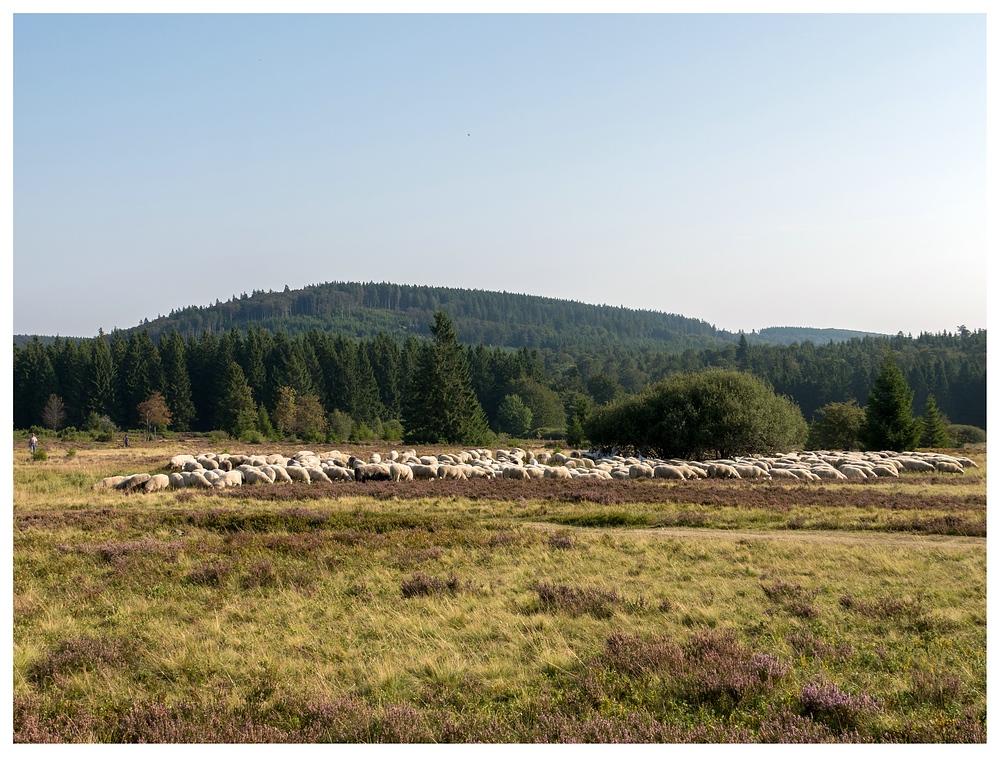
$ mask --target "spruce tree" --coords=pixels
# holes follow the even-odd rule
[[[912,415],[913,394],[901,370],[889,354],[874,381],[865,410],[865,422],[858,437],[867,450],[915,450],[920,438],[920,424]]]
[[[116,386],[115,373],[111,351],[102,330],[99,330],[98,337],[91,342],[91,358],[88,371],[87,390],[88,398],[86,408],[88,413],[95,413],[99,416],[106,416],[113,417],[116,404],[115,390]]]
[[[170,335],[160,338],[159,351],[163,374],[163,392],[172,417],[172,425],[175,430],[188,430],[195,416],[195,408],[192,400],[191,383],[186,362],[183,338],[178,333],[176,329],[172,329]]]
[[[953,443],[950,437],[945,421],[940,412],[933,394],[928,396],[921,418],[922,423],[920,445],[921,447],[940,448],[951,447]]]
[[[222,392],[217,406],[216,421],[217,426],[236,437],[257,426],[258,412],[248,383],[239,364],[235,360],[229,362],[224,375]]]
[[[485,414],[472,388],[466,356],[460,344],[452,321],[444,312],[438,311],[430,328],[434,337],[433,342],[422,345],[410,378],[404,418],[405,440],[409,443],[443,443],[485,444],[490,435]]]

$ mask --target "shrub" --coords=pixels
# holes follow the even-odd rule
[[[254,429],[250,429],[244,431],[240,436],[240,441],[250,444],[261,444],[264,440],[264,436],[258,431]]]
[[[811,717],[837,731],[856,728],[863,716],[877,712],[880,708],[875,699],[866,694],[853,695],[842,690],[832,683],[815,682],[804,685],[798,698],[804,714]]]
[[[384,423],[383,425],[381,438],[385,441],[390,442],[400,442],[403,438],[403,427],[400,421],[396,420],[391,420]]]
[[[826,404],[816,412],[819,417],[810,425],[807,443],[807,449],[848,450],[859,449],[859,434],[865,419],[865,412],[853,398],[846,402],[834,402]]]
[[[774,452],[800,446],[805,442],[807,428],[799,408],[789,399],[777,396],[768,384],[749,374],[732,371],[710,370],[699,373],[681,374],[654,385],[641,394],[596,409],[585,422],[586,433],[594,444],[604,449],[616,447],[621,451],[636,451],[657,457],[694,459]]]
[[[441,579],[427,576],[420,571],[408,579],[404,579],[401,583],[401,592],[403,597],[408,598],[418,596],[423,596],[448,592],[454,594],[460,590],[461,585],[457,577],[451,576],[447,579]]]
[[[71,458],[76,456],[77,452],[77,450],[73,447],[68,447],[66,451],[66,456]]]
[[[366,423],[359,423],[354,428],[349,439],[352,441],[370,441],[377,438],[372,429]]]
[[[347,441],[351,436],[352,429],[354,424],[350,415],[340,410],[335,410],[328,414],[328,432],[327,437],[329,442],[336,443]]]
[[[987,434],[983,429],[971,425],[955,424],[950,424],[948,428],[950,436],[955,439],[956,445],[961,446],[968,444],[980,444],[986,442]]]
[[[47,454],[45,450],[39,447],[32,453],[31,458],[34,461],[43,461],[47,460]]]

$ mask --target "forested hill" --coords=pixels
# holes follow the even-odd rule
[[[859,339],[867,337],[880,337],[889,335],[870,332],[829,328],[778,327],[769,327],[747,334],[747,339],[750,344],[760,344],[791,345],[795,343],[803,344],[808,341],[816,345],[844,342],[855,338]]]
[[[372,338],[382,331],[401,341],[408,334],[427,335],[435,312],[444,310],[452,318],[463,343],[505,347],[554,348],[585,345],[597,347],[613,344],[677,351],[692,347],[723,346],[739,338],[704,321],[677,315],[505,292],[381,283],[328,282],[294,290],[246,293],[210,306],[185,308],[139,326],[147,329],[154,340],[174,327],[183,336],[200,336],[204,330],[218,334],[235,326],[243,331],[255,326],[293,336],[304,334],[313,329],[351,337]]]
[[[126,335],[146,329],[154,341],[174,328],[183,336],[199,337],[205,331],[219,335],[234,326],[243,331],[255,326],[292,336],[302,335],[313,329],[352,338],[371,338],[384,332],[401,342],[407,334],[427,336],[434,313],[442,309],[453,319],[464,344],[523,348],[605,347],[616,345],[670,352],[735,344],[740,336],[700,320],[679,315],[504,292],[381,283],[330,282],[293,290],[245,293],[214,305],[186,307],[151,321],[147,319],[135,327],[121,330]],[[836,343],[880,334],[829,328],[770,327],[745,334],[750,344]],[[14,343],[24,348],[36,335],[14,335]],[[43,345],[56,337],[37,335]]]

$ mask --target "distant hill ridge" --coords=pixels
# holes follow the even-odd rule
[[[717,328],[705,321],[673,314],[506,292],[368,282],[364,283],[334,281],[292,290],[245,293],[214,305],[186,307],[124,331],[146,328],[154,339],[176,327],[180,334],[200,336],[204,330],[218,333],[234,326],[243,331],[255,326],[294,335],[314,329],[368,339],[381,331],[401,340],[408,334],[427,335],[434,311],[444,310],[453,320],[464,343],[511,347],[560,348],[583,345],[609,345],[638,346],[674,352],[689,348],[719,347],[739,341],[739,335]],[[874,334],[846,330],[774,327],[746,334],[749,343],[787,344],[808,339],[821,344]],[[31,335],[14,337],[19,345],[31,340]]]

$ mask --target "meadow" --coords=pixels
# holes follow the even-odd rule
[[[984,742],[986,737],[986,448],[963,451],[980,465],[963,476],[908,474],[899,479],[815,484],[737,481],[435,481],[322,484],[126,495],[89,488],[106,475],[161,471],[174,453],[224,450],[202,438],[116,446],[48,443],[46,461],[30,461],[22,440],[15,440],[13,475],[14,742]]]

